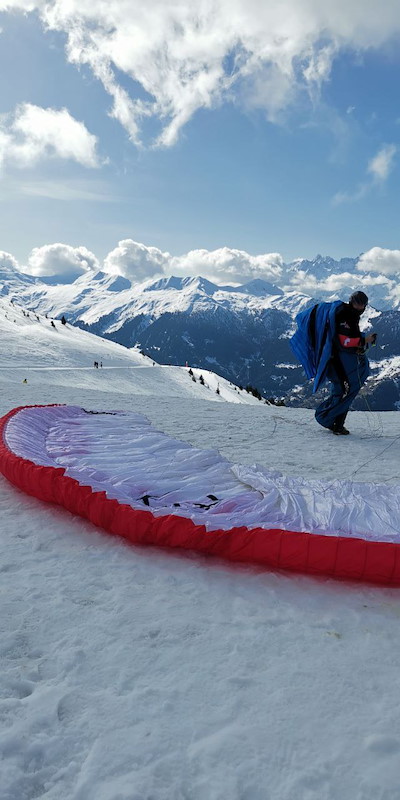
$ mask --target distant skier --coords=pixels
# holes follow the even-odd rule
[[[298,330],[291,341],[293,351],[304,367],[308,378],[314,378],[313,394],[327,378],[331,383],[331,394],[316,408],[315,417],[317,422],[337,435],[348,435],[349,431],[343,426],[351,404],[369,375],[369,364],[365,349],[376,340],[376,334],[363,335],[359,327],[359,321],[368,303],[368,298],[364,292],[356,291],[351,296],[348,303],[337,301],[330,303],[321,303],[297,315]]]

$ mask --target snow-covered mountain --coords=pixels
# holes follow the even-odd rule
[[[298,291],[283,291],[280,287],[258,278],[239,286],[220,286],[200,276],[183,278],[171,276],[132,285],[126,278],[108,273],[89,271],[70,284],[45,285],[37,279],[19,280],[19,274],[9,270],[9,278],[2,279],[4,290],[26,309],[56,317],[66,316],[68,321],[86,330],[129,347],[137,345],[154,360],[163,364],[188,365],[198,369],[210,369],[235,384],[256,387],[264,397],[283,400],[288,403],[312,403],[310,385],[305,382],[302,370],[294,359],[288,342],[295,328],[294,318],[299,311],[322,298]],[[371,305],[363,320],[364,328],[378,331],[378,345],[374,353],[375,361],[397,359],[400,354],[400,309],[378,310]],[[396,360],[392,364],[392,378],[381,379],[379,368],[367,388],[372,407],[381,410],[393,409],[398,399],[399,374]],[[297,271],[297,275],[312,274],[318,282],[341,268],[346,271],[354,268],[357,259],[343,259],[339,262],[319,256],[313,261],[299,260],[288,266],[283,280]],[[333,299],[339,295],[332,293],[321,299]]]
[[[304,291],[322,300],[329,301],[340,299],[346,299],[356,289],[363,288],[367,294],[371,305],[381,311],[400,309],[400,296],[392,289],[400,284],[400,273],[391,275],[390,279],[379,273],[379,264],[375,265],[377,270],[376,275],[365,274],[359,268],[359,258],[343,258],[337,261],[327,256],[317,255],[314,260],[298,259],[284,267],[281,282],[282,286],[286,282],[286,286],[303,286]]]
[[[91,327],[97,325],[103,334],[109,334],[121,328],[126,321],[140,316],[151,321],[167,313],[216,313],[221,309],[227,309],[238,314],[248,312],[254,314],[270,309],[285,309],[295,314],[310,298],[295,292],[284,294],[282,290],[264,281],[256,280],[238,287],[216,285],[200,276],[196,277],[179,278],[174,276],[132,285],[124,278],[101,272],[87,272],[71,284],[47,286],[37,282],[27,288],[23,285],[18,292],[18,297],[25,306],[44,314],[58,316],[63,312],[72,323],[79,322]]]
[[[22,292],[25,288],[29,289],[35,285],[36,281],[34,278],[18,271],[12,265],[0,263],[0,296],[14,295]]]
[[[331,275],[345,272],[354,273],[356,269],[358,258],[345,257],[339,260],[335,260],[329,256],[323,256],[319,253],[314,259],[310,260],[302,258],[297,259],[289,263],[286,268],[288,273],[295,273],[301,270],[309,274],[314,276],[317,280],[322,281]]]

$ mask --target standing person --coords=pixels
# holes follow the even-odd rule
[[[332,383],[330,396],[317,407],[315,415],[317,422],[337,435],[348,435],[349,431],[343,425],[350,406],[369,374],[369,364],[365,351],[368,346],[376,341],[376,333],[365,336],[360,332],[359,321],[369,300],[364,292],[358,291],[352,294],[347,304],[341,301],[319,303],[300,312],[296,317],[297,329],[290,342],[293,352],[302,365],[308,379],[313,379],[313,394],[315,394],[327,378]]]
[[[349,431],[345,428],[344,423],[351,404],[369,375],[369,362],[365,352],[366,348],[376,340],[376,334],[363,335],[359,327],[360,318],[368,303],[368,298],[364,292],[356,291],[351,296],[348,303],[341,303],[335,311],[335,330],[332,339],[332,354],[327,366],[326,377],[331,383],[331,391],[329,397],[322,402],[316,409],[315,416],[317,422],[337,435],[348,435]]]

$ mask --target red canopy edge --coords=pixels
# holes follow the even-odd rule
[[[65,474],[65,469],[38,465],[15,454],[6,445],[4,433],[8,421],[25,408],[50,406],[22,406],[12,410],[0,419],[0,472],[13,484],[26,493],[40,500],[62,506],[72,513],[81,516],[110,533],[123,537],[134,544],[186,549],[219,557],[234,562],[250,563],[268,568],[292,571],[347,580],[361,581],[390,586],[400,586],[400,544],[376,541],[273,529],[237,527],[232,529],[207,531],[205,526],[196,525],[192,520],[173,515],[156,517],[148,510],[137,510],[114,499],[107,498],[105,491],[95,491]]]

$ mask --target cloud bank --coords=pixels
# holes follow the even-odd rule
[[[194,250],[180,256],[173,256],[154,247],[149,247],[130,239],[120,241],[118,246],[108,254],[104,261],[104,271],[119,274],[134,282],[139,282],[157,276],[173,275],[181,277],[200,275],[218,283],[241,283],[252,279],[261,277],[269,281],[278,281],[282,274],[283,257],[277,253],[264,254],[254,256],[242,251],[225,247],[212,251],[204,249]]]
[[[16,269],[54,283],[69,283],[86,273],[101,271],[115,275],[122,275],[133,283],[146,283],[157,278],[170,276],[187,277],[202,276],[219,285],[242,284],[257,278],[276,285],[285,292],[298,292],[312,297],[329,299],[340,298],[345,300],[355,289],[364,289],[370,298],[370,303],[378,308],[387,308],[400,302],[400,251],[374,247],[354,261],[354,268],[351,272],[351,260],[347,259],[350,268],[341,271],[339,261],[335,272],[335,262],[329,258],[326,263],[320,256],[315,261],[304,263],[302,259],[297,259],[290,264],[285,264],[280,253],[252,255],[244,251],[226,247],[211,251],[204,249],[194,250],[180,256],[174,256],[155,247],[148,246],[130,239],[124,239],[106,257],[102,265],[95,255],[84,246],[74,247],[59,242],[32,249],[27,266],[21,268],[17,261],[10,253],[0,252],[0,264],[11,270]]]
[[[0,10],[37,11],[46,27],[66,34],[66,51],[69,61],[77,65],[87,65],[101,82],[111,99],[111,115],[121,123],[137,145],[141,142],[143,121],[152,116],[161,124],[156,144],[167,146],[175,143],[182,128],[199,108],[211,108],[228,99],[261,110],[273,121],[302,93],[315,101],[321,87],[329,78],[334,60],[340,51],[352,51],[357,54],[382,46],[400,35],[398,0],[367,4],[362,0],[282,0],[197,0],[152,0],[151,4],[138,0],[89,0],[0,0]],[[140,97],[133,87],[128,92],[126,80],[120,80],[121,75],[132,79],[141,85]]]

